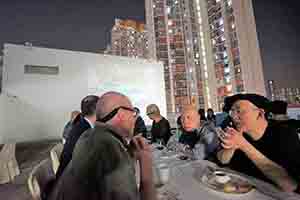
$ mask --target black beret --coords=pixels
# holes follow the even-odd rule
[[[266,113],[267,113],[271,111],[271,101],[270,101],[265,97],[257,94],[253,94],[250,93],[246,94],[238,94],[224,98],[224,104],[223,111],[225,112],[229,112],[234,103],[240,100],[246,100],[250,102],[259,108],[263,109]]]

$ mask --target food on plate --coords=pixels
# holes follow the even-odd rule
[[[250,191],[253,187],[252,185],[244,183],[245,184],[239,184],[235,183],[229,182],[225,184],[224,183],[223,191],[226,193],[246,193]]]

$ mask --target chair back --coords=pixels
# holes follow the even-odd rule
[[[40,200],[44,199],[43,195],[45,194],[43,193],[46,189],[47,186],[49,186],[48,184],[55,179],[55,175],[52,168],[51,161],[48,159],[41,161],[39,164],[34,167],[29,176],[27,181],[29,190],[32,196],[33,200]]]
[[[63,145],[64,144],[60,143],[56,145],[51,149],[50,154],[51,159],[52,163],[52,167],[55,174],[56,174],[57,171],[60,163],[60,157],[63,150]]]
[[[0,152],[0,184],[11,182],[15,177],[16,176],[20,174],[20,172],[17,161],[15,156],[15,152],[16,144],[14,143],[10,144],[4,144],[3,147]]]

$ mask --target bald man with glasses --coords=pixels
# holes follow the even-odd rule
[[[138,199],[149,200],[157,199],[153,181],[152,166],[152,155],[150,146],[146,143],[145,139],[139,136],[133,137],[135,123],[137,114],[130,101],[125,95],[115,92],[107,92],[99,98],[96,109],[97,121],[94,128],[85,132],[79,140],[74,150],[73,157],[71,161],[65,170],[50,196],[49,200],[60,200],[64,199],[81,200],[85,199],[94,200],[104,199],[107,200],[119,199],[134,200]],[[138,190],[135,173],[135,167],[136,159],[139,163],[140,169],[140,187]],[[127,145],[126,139],[131,139],[130,145]]]

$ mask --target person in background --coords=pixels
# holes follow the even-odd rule
[[[207,121],[205,114],[205,110],[200,108],[198,111],[198,113],[200,116],[201,124],[202,124],[206,121]]]
[[[300,120],[292,119],[289,118],[287,114],[288,103],[284,101],[277,100],[272,102],[271,115],[271,121],[272,119],[274,123],[279,123],[286,124],[287,126],[295,128],[297,133],[299,136],[300,138]]]
[[[72,128],[72,124],[74,120],[80,113],[80,111],[74,110],[76,111],[72,111],[71,114],[70,121],[68,121],[64,128],[63,133],[63,144],[65,144],[65,142],[67,139],[70,132]]]
[[[183,110],[181,116],[182,132],[178,140],[175,135],[171,137],[170,141],[168,142],[167,149],[171,150],[185,153],[187,151],[192,151],[193,159],[199,159],[197,160],[207,159],[215,155],[218,145],[219,147],[219,142],[217,134],[214,127],[209,122],[205,122],[201,124],[200,116],[195,107],[191,105],[187,105]]]
[[[278,100],[272,102],[271,114],[271,118],[272,120],[281,121],[285,121],[289,120],[289,118],[287,114],[287,111],[288,103],[284,101]]]
[[[182,126],[181,117],[183,116],[180,115],[180,117],[179,115],[176,121],[177,127],[178,130],[182,130]]]
[[[144,200],[156,200],[156,191],[154,185],[152,167],[153,165],[151,147],[142,136],[137,136],[133,137],[136,113],[129,99],[124,95],[117,92],[107,92],[100,97],[96,108],[97,121],[95,124],[95,128],[87,130],[79,139],[73,153],[73,158],[54,187],[49,196],[48,200]],[[136,179],[135,169],[136,159],[139,163],[140,169],[140,186],[138,190]],[[129,147],[126,141],[129,137],[131,141]]]
[[[147,106],[146,111],[148,117],[153,121],[151,129],[152,138],[151,141],[152,143],[161,142],[162,142],[163,146],[167,144],[169,139],[171,136],[170,124],[169,124],[168,120],[161,116],[160,111],[157,105],[153,104],[151,104]]]
[[[236,128],[227,128],[226,132],[220,135],[222,149],[218,151],[217,156],[221,163],[229,165],[230,168],[274,184],[284,191],[290,192],[295,191],[300,192],[299,188],[300,178],[300,160],[298,157],[300,150],[300,143],[297,134],[293,133],[295,130],[288,126],[277,123],[272,123],[267,120],[267,116],[271,109],[271,104],[269,100],[262,96],[255,94],[238,94],[227,99],[227,109],[230,110],[230,115]]]
[[[221,113],[217,113],[216,116],[216,127],[221,127],[221,126],[226,119],[228,118],[229,114],[225,112],[219,112]]]
[[[93,95],[89,95],[82,99],[81,104],[81,114],[77,115],[77,116],[73,121],[71,130],[65,144],[60,158],[60,164],[56,174],[56,178],[58,179],[61,175],[68,164],[71,161],[74,148],[77,142],[80,137],[87,129],[92,128],[93,128],[96,121],[96,105],[99,98],[98,96]]]
[[[207,121],[213,124],[214,125],[216,125],[216,115],[214,113],[213,109],[209,108],[207,111]]]
[[[135,110],[137,114],[137,118],[135,124],[134,131],[134,135],[138,135],[140,134],[145,138],[147,138],[147,129],[145,123],[143,119],[140,115],[140,110],[136,107],[134,107]]]

